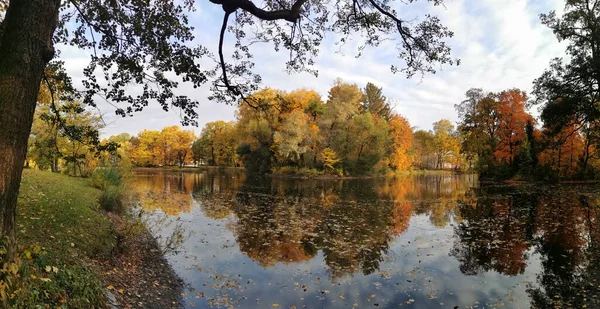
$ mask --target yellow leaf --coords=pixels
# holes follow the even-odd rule
[[[111,285],[110,285],[106,287],[108,288],[106,289],[112,290],[115,288]]]
[[[52,270],[54,273],[58,273],[59,270],[58,269],[56,266],[52,266]]]
[[[25,251],[25,255],[28,260],[31,260],[32,259],[31,252],[29,251]]]
[[[35,245],[33,248],[33,252],[34,254],[38,254],[41,250],[41,247],[39,245]]]
[[[52,267],[50,266],[46,266],[45,269],[45,271],[49,273],[50,271],[51,273]]]
[[[274,307],[279,307],[279,304],[275,303],[271,305]]]
[[[17,264],[13,263],[11,263],[9,269],[10,272],[14,275],[16,275],[18,272],[18,268]]]
[[[70,247],[75,247],[75,244],[73,243],[69,244],[72,246]]]
[[[125,293],[124,292],[124,289],[120,289],[117,291],[121,294]]]
[[[52,280],[49,278],[40,278],[41,281],[45,282],[49,282]]]

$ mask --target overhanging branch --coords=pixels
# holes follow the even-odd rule
[[[250,0],[210,0],[211,2],[222,6],[226,12],[233,12],[238,9],[241,9],[249,13],[262,20],[268,21],[279,20],[285,20],[294,23],[301,17],[300,8],[309,0],[297,0],[290,9],[285,9],[269,11],[259,8]]]

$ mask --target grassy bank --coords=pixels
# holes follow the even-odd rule
[[[106,303],[103,282],[97,274],[101,271],[93,260],[108,258],[115,247],[115,231],[108,220],[98,209],[98,201],[101,191],[92,187],[88,181],[47,172],[24,170],[18,203],[17,228],[17,240],[20,245],[20,258],[17,262],[18,272],[12,274],[12,283],[10,288],[6,288],[9,308],[35,308],[47,306],[54,308],[59,306],[71,308],[85,308],[104,307]]]
[[[180,306],[181,283],[164,258],[155,240],[139,220],[127,219],[114,213],[100,209],[101,202],[114,195],[111,191],[96,189],[92,184],[98,186],[97,179],[85,179],[33,170],[24,170],[18,203],[17,228],[18,253],[19,257],[15,263],[7,264],[0,272],[0,294],[4,300],[0,307],[15,308],[106,308],[108,303],[107,292],[124,308],[136,307],[151,308],[176,308]]]

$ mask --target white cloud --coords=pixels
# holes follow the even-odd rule
[[[409,18],[429,13],[439,16],[444,24],[454,31],[455,35],[449,42],[453,49],[453,56],[462,59],[460,66],[445,66],[437,74],[408,80],[401,74],[395,75],[390,72],[390,64],[398,59],[393,58],[393,43],[384,44],[379,49],[367,49],[361,58],[355,58],[356,51],[351,48],[357,42],[351,42],[342,48],[342,53],[337,52],[339,47],[326,41],[317,60],[318,78],[308,74],[289,75],[283,71],[286,58],[285,53],[275,53],[270,45],[254,45],[258,72],[262,74],[265,86],[291,90],[297,88],[312,88],[325,96],[334,79],[340,77],[349,82],[358,83],[361,87],[368,82],[372,82],[384,88],[384,93],[393,101],[398,103],[396,110],[408,118],[412,125],[429,130],[432,123],[444,117],[456,121],[454,105],[460,102],[469,88],[478,87],[493,91],[516,87],[529,91],[534,78],[538,77],[547,66],[551,58],[563,55],[565,46],[557,42],[552,32],[540,23],[538,15],[553,9],[560,12],[564,4],[563,0],[552,0],[547,2],[515,0],[447,0],[445,7],[434,7],[424,1],[415,6],[399,7],[400,11]],[[122,118],[111,115],[115,111],[103,103],[102,108],[110,125],[104,130],[105,135],[127,132],[133,134],[145,128],[156,129],[179,123],[179,115],[173,111],[166,113],[157,106],[152,106],[131,118]],[[196,29],[198,42],[216,51],[221,9],[208,2],[199,2],[198,10],[191,19]],[[181,91],[201,101],[199,124],[220,119],[233,120],[234,107],[208,101],[208,87],[197,89],[182,87]],[[88,55],[77,50],[65,49],[60,57],[65,60],[68,71],[77,79],[81,77],[81,68],[85,65]],[[230,35],[228,45],[234,40]]]

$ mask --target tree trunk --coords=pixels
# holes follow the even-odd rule
[[[9,255],[14,252],[15,219],[17,198],[19,190],[24,161],[26,156],[28,139],[30,132],[38,93],[44,67],[54,54],[52,43],[53,33],[57,25],[60,0],[26,0],[16,1],[12,0],[9,5],[4,21],[0,25],[0,206],[0,235],[10,238]]]

